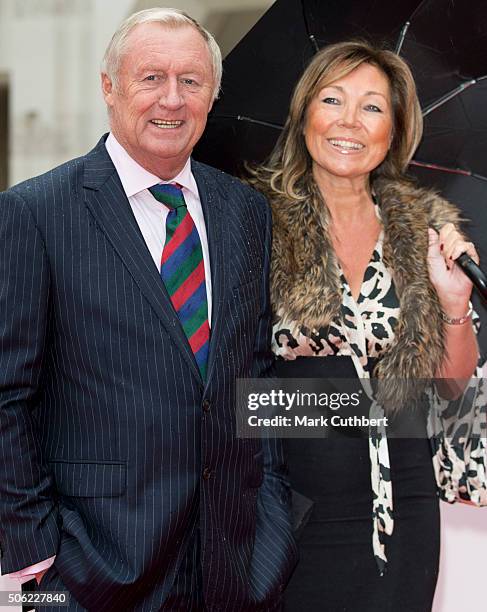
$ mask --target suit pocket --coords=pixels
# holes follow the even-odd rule
[[[55,480],[57,490],[61,495],[75,497],[118,497],[126,492],[126,464],[122,462],[82,462],[63,460],[52,460],[49,464]]]

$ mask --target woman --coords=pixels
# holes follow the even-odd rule
[[[317,54],[296,87],[285,128],[266,166],[255,172],[256,184],[268,195],[273,207],[274,235],[271,293],[274,311],[273,348],[278,358],[278,375],[285,377],[350,377],[411,380],[431,378],[468,379],[475,370],[478,354],[469,303],[471,283],[454,262],[463,251],[478,261],[474,246],[459,233],[457,210],[432,192],[418,188],[403,175],[422,135],[422,118],[412,75],[401,57],[360,42],[346,42],[330,46]],[[439,508],[429,440],[423,439],[386,439],[383,431],[366,439],[337,432],[330,439],[288,440],[288,456],[292,487],[314,501],[313,512],[301,538],[301,560],[287,590],[287,611],[430,611],[437,579],[439,548]],[[397,385],[381,390],[389,414],[400,418],[415,409],[418,389]],[[454,394],[453,384],[444,382],[442,394]]]

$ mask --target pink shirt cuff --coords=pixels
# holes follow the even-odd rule
[[[39,573],[47,569],[54,563],[56,556],[53,556],[36,564],[15,572],[5,575],[10,578],[19,580],[18,581],[22,584],[32,579]]]

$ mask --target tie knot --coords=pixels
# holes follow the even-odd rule
[[[166,184],[158,184],[149,188],[149,190],[154,197],[169,208],[174,209],[178,208],[182,206],[186,206],[182,190],[178,185],[171,183]]]

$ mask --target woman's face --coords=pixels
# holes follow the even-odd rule
[[[385,75],[377,68],[369,64],[362,64],[348,75],[322,88],[308,106],[305,119],[304,137],[308,151],[313,161],[313,172],[316,178],[339,177],[350,179],[367,179],[370,172],[384,160],[391,142],[393,127],[389,84]]]

